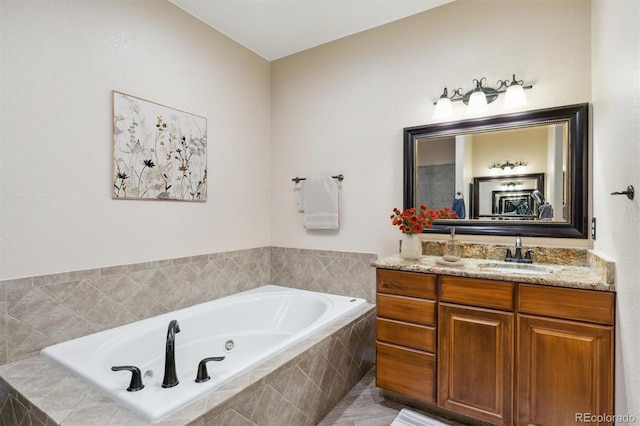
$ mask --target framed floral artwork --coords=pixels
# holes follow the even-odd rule
[[[113,178],[112,199],[143,199],[205,202],[207,193],[207,122],[206,118],[175,109],[119,92],[113,91]]]

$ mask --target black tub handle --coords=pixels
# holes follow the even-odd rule
[[[196,383],[200,383],[208,381],[210,377],[207,372],[206,363],[210,361],[221,361],[226,358],[223,356],[218,356],[216,357],[212,357],[206,358],[200,361],[198,367],[197,375],[195,381]]]
[[[131,380],[127,391],[131,392],[135,392],[140,390],[144,388],[144,384],[143,384],[141,376],[141,372],[139,368],[134,366],[112,366],[111,369],[113,371],[130,371],[132,374]]]

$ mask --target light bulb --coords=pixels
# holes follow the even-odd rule
[[[478,114],[487,111],[487,101],[485,93],[481,90],[477,90],[472,93],[469,99],[467,111],[470,114]]]
[[[434,113],[432,118],[438,120],[447,120],[453,118],[452,104],[451,100],[446,97],[442,97],[437,101]]]
[[[513,84],[508,87],[505,94],[505,98],[503,106],[506,109],[517,108],[522,106],[527,105],[527,102],[522,85],[517,84]]]

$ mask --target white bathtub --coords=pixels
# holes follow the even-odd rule
[[[150,420],[156,422],[290,346],[316,330],[334,321],[366,301],[362,299],[319,293],[272,285],[265,286],[76,339],[42,349],[42,354],[64,367],[113,399]],[[171,388],[162,388],[168,322],[178,320],[181,331],[175,337],[175,357],[179,384]],[[134,392],[126,391],[132,374],[126,371],[112,371],[111,366],[135,365],[144,373],[144,389]],[[199,360],[214,356],[225,356],[223,361],[206,363],[211,380],[196,384],[195,379]],[[227,351],[224,344],[233,340],[233,349]]]

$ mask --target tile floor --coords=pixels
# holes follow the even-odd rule
[[[317,426],[389,426],[393,421],[400,410],[407,407],[401,404],[385,399],[382,395],[382,391],[375,386],[375,369],[371,369],[361,380],[334,408]],[[437,420],[452,426],[462,426],[462,425],[445,419],[437,418]],[[426,415],[426,413],[410,408],[414,411]]]

